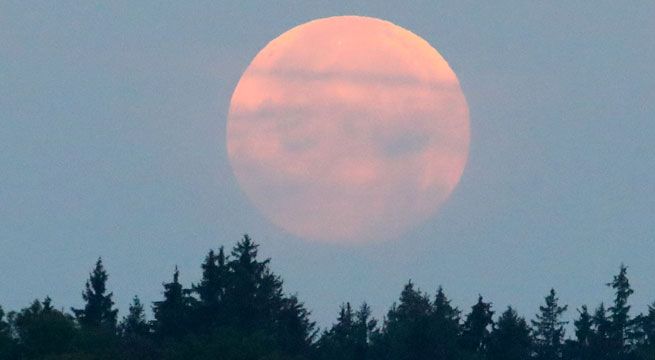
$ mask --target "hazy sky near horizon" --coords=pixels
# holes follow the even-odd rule
[[[286,291],[298,294],[322,326],[334,321],[340,303],[368,301],[378,316],[387,310],[409,278],[430,294],[441,284],[457,306],[467,311],[481,293],[499,309],[512,303],[522,315],[533,316],[551,286],[558,290],[562,302],[570,304],[569,318],[580,305],[611,301],[611,290],[604,286],[625,262],[636,290],[632,303],[636,312],[655,300],[655,47],[655,3],[649,1],[545,2],[502,1],[487,4],[469,1],[350,4],[346,2],[226,2],[194,1],[170,3],[114,1],[101,3],[0,1],[0,306],[16,310],[37,297],[51,296],[57,306],[79,306],[83,285],[96,258],[102,255],[110,275],[109,285],[123,314],[131,297],[137,293],[147,303],[161,298],[161,283],[170,279],[174,265],[179,265],[185,286],[199,278],[201,261],[210,248],[233,245],[246,231],[261,245],[261,254],[272,259],[272,269],[284,278]],[[284,31],[315,18],[348,14],[384,18],[417,34],[437,48],[457,74],[469,106],[471,126],[471,149],[460,184],[436,216],[393,241],[354,246],[309,243],[270,224],[239,189],[226,157],[225,130],[230,97],[243,71],[261,48]]]

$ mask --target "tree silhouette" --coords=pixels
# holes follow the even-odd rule
[[[28,307],[21,310],[20,312],[11,314],[11,322],[18,339],[20,358],[31,359],[43,359],[46,355],[57,354],[62,354],[71,349],[75,335],[75,328],[72,318],[53,308],[49,297],[46,297],[43,302],[36,300]]]
[[[559,360],[563,357],[563,352],[565,331],[564,326],[567,322],[561,320],[562,314],[567,310],[567,306],[559,306],[555,290],[551,289],[549,295],[545,297],[545,306],[539,306],[540,312],[532,322],[534,330],[535,350],[537,360]]]
[[[435,297],[431,316],[430,331],[433,338],[433,358],[436,360],[446,360],[459,358],[460,354],[459,342],[460,336],[460,311],[455,307],[451,306],[450,302],[447,298],[442,287],[440,286]]]
[[[512,307],[508,307],[506,311],[502,313],[497,321],[496,326],[492,332],[489,346],[488,355],[488,360],[525,360],[529,359],[531,354],[532,342],[530,336],[530,329],[524,319],[518,315]]]
[[[11,359],[17,357],[15,345],[14,341],[11,335],[11,331],[10,324],[6,320],[4,310],[0,305],[0,359]]]
[[[369,359],[369,352],[370,342],[372,341],[372,337],[377,325],[377,321],[371,317],[371,310],[367,303],[362,303],[355,315],[354,335],[355,339],[355,354],[354,358],[358,360]]]
[[[608,310],[602,302],[591,314],[586,306],[581,307],[575,320],[573,337],[565,338],[563,315],[568,306],[559,304],[556,292],[551,288],[530,325],[509,306],[495,321],[490,302],[485,302],[481,295],[463,320],[440,286],[433,299],[409,281],[404,287],[397,302],[392,305],[379,326],[365,302],[356,312],[349,303],[342,304],[335,323],[318,336],[308,310],[296,295],[286,295],[282,279],[270,270],[270,259],[258,259],[258,244],[246,235],[231,250],[229,259],[221,246],[218,251],[210,251],[201,263],[202,274],[198,282],[186,289],[181,283],[176,266],[171,282],[164,283],[163,300],[153,302],[154,319],[148,323],[142,302],[135,296],[120,324],[116,326],[117,310],[106,287],[108,276],[100,258],[85,284],[83,295],[85,306],[68,313],[54,308],[49,297],[35,301],[19,311],[6,314],[0,306],[0,360],[169,360],[186,359],[257,360],[655,360],[655,302],[644,313],[631,317],[629,299],[633,292],[624,265],[608,285],[614,290],[614,300]]]
[[[262,261],[257,261],[258,247],[247,234],[232,250],[231,259],[228,264],[230,273],[225,295],[225,301],[226,309],[230,317],[230,325],[249,331],[256,326],[265,326],[270,328],[273,317],[271,311],[280,305],[282,283],[277,276],[269,272],[268,265],[271,259],[266,259]]]
[[[5,320],[5,314],[3,309],[0,305],[0,339],[5,338],[9,339],[11,335],[10,333],[10,329],[9,325]]]
[[[591,347],[594,340],[593,320],[592,316],[589,312],[587,306],[583,305],[580,310],[578,310],[579,317],[574,321],[575,335],[575,341],[568,341],[568,357],[576,360],[594,360]]]
[[[591,344],[592,358],[597,360],[608,359],[612,359],[612,345],[610,339],[611,323],[607,316],[607,310],[602,302],[595,311],[593,316],[594,332]]]
[[[169,338],[179,338],[183,336],[189,331],[190,308],[192,300],[179,282],[179,270],[175,267],[172,282],[163,284],[164,288],[164,300],[153,303],[153,311],[155,319],[153,327],[157,336],[162,339]]]
[[[319,354],[319,359],[323,359],[327,360],[336,358],[340,358],[346,360],[353,360],[357,359],[356,348],[357,346],[355,320],[353,311],[349,302],[341,305],[338,317],[336,323],[328,330],[323,334],[317,345]]]
[[[467,315],[463,325],[461,340],[462,348],[467,352],[480,359],[486,351],[488,345],[490,332],[493,325],[493,311],[491,311],[491,303],[483,302],[483,297],[479,294],[477,303],[471,307],[471,312]]]
[[[146,319],[145,310],[138,296],[134,296],[132,302],[129,307],[128,314],[123,318],[118,327],[119,332],[121,339],[121,346],[120,355],[122,359],[154,360],[161,358],[160,350],[161,346],[157,346],[153,341],[150,326]]]
[[[642,318],[642,327],[644,332],[646,344],[651,346],[655,346],[655,303],[654,303],[648,307],[648,312],[646,316]]]
[[[193,286],[193,292],[198,295],[199,300],[194,312],[194,328],[206,331],[216,328],[225,323],[226,319],[224,299],[226,289],[229,279],[229,270],[227,265],[223,247],[219,247],[218,255],[211,249],[206,257],[204,262],[201,266],[202,270],[202,277],[200,283]]]
[[[606,285],[614,289],[615,295],[613,306],[609,307],[610,321],[608,330],[609,350],[609,355],[618,360],[626,357],[629,349],[630,341],[634,340],[631,327],[632,323],[629,315],[630,307],[628,304],[629,297],[635,292],[631,289],[627,275],[627,267],[621,264],[619,274],[615,275],[612,282]]]
[[[129,307],[128,314],[121,322],[119,326],[119,329],[122,336],[145,336],[149,334],[150,328],[146,320],[145,311],[143,306],[138,296],[134,296],[132,302]]]
[[[376,357],[387,359],[396,359],[419,360],[431,358],[433,354],[433,339],[429,331],[425,331],[430,328],[430,319],[432,312],[432,305],[428,296],[420,291],[415,289],[413,284],[410,280],[401,293],[398,305],[394,304],[388,313],[376,345]]]
[[[361,305],[358,311],[354,312],[349,302],[341,306],[337,321],[329,330],[324,332],[317,344],[318,354],[318,358],[328,360],[337,358],[347,360],[363,360],[369,358],[369,347],[372,334],[376,326],[376,321],[371,318],[371,311],[369,306],[365,302]]]
[[[648,310],[647,314],[639,317],[639,321],[638,323],[641,330],[641,334],[643,337],[640,344],[638,351],[642,359],[655,359],[655,303],[648,306]]]
[[[303,355],[308,356],[310,351],[311,345],[316,335],[314,330],[315,324],[309,317],[310,314],[296,296],[282,298],[282,305],[276,316],[274,333],[280,345],[285,352],[295,355]]]
[[[85,285],[85,289],[82,295],[85,304],[83,309],[70,308],[79,322],[83,326],[91,328],[101,328],[105,330],[113,332],[116,326],[117,316],[118,310],[113,308],[114,303],[112,299],[113,293],[107,293],[106,284],[108,279],[108,275],[103,266],[102,259],[99,258]]]

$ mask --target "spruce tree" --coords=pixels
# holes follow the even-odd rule
[[[338,317],[336,323],[322,335],[317,345],[320,360],[329,360],[333,359],[356,360],[355,350],[356,346],[355,329],[354,325],[355,321],[353,312],[350,303],[346,303],[341,305]]]
[[[460,311],[451,305],[441,285],[437,290],[431,316],[430,331],[433,338],[432,350],[433,354],[433,359],[438,360],[446,360],[458,358],[460,353],[458,341],[460,336]]]
[[[153,326],[155,333],[160,339],[169,338],[180,338],[186,334],[189,330],[190,308],[192,301],[188,294],[179,281],[179,270],[175,267],[172,282],[163,284],[164,290],[164,300],[155,302],[153,304],[154,321]]]
[[[594,334],[593,326],[594,326],[592,315],[590,314],[586,305],[582,305],[581,310],[577,310],[579,315],[578,319],[574,320],[575,336],[575,340],[571,344],[571,348],[569,352],[572,358],[578,360],[593,360],[591,350]]]
[[[403,288],[398,305],[394,304],[388,312],[383,327],[377,340],[375,357],[382,359],[396,359],[419,360],[430,359],[433,355],[433,338],[428,330],[431,325],[432,305],[428,296],[419,290],[415,289],[411,281]]]
[[[346,354],[352,354],[354,349],[354,313],[349,302],[341,307],[337,322],[333,327],[335,338],[340,344],[340,351]]]
[[[594,331],[590,348],[592,354],[591,358],[595,360],[615,360],[614,355],[612,352],[612,345],[610,340],[611,322],[607,315],[607,311],[603,302],[595,310],[593,317]]]
[[[628,303],[629,297],[635,292],[631,289],[627,274],[627,267],[621,263],[619,274],[613,277],[613,281],[606,285],[615,290],[615,296],[613,305],[608,309],[610,322],[608,337],[609,337],[610,353],[616,360],[621,359],[627,356],[632,338],[632,322],[630,318],[629,313],[631,307]]]
[[[477,303],[471,307],[471,312],[467,315],[463,325],[461,340],[462,347],[468,354],[473,354],[479,358],[485,353],[489,339],[490,331],[493,325],[493,311],[491,311],[491,303],[485,302],[483,301],[483,297],[479,295]]]
[[[120,332],[123,337],[136,337],[149,335],[149,326],[146,319],[144,308],[138,296],[135,295],[129,307],[128,315],[124,317],[119,327]]]
[[[231,260],[227,263],[230,273],[226,289],[224,302],[229,322],[233,328],[251,332],[255,327],[269,329],[273,329],[275,317],[282,305],[282,282],[279,277],[271,272],[269,268],[270,259],[258,260],[258,247],[248,235],[244,235],[243,239],[235,245],[231,253]]]
[[[644,315],[639,318],[639,325],[640,331],[642,335],[642,342],[639,351],[643,359],[655,359],[655,303],[648,306],[648,312]]]
[[[296,296],[283,297],[281,309],[277,312],[275,321],[276,325],[274,333],[280,346],[286,354],[297,356],[309,356],[312,344],[316,335],[314,330],[315,324],[309,317],[310,313],[298,299]]]
[[[530,359],[532,345],[530,335],[530,329],[525,320],[517,314],[513,307],[508,307],[506,311],[501,314],[496,323],[496,327],[493,329],[488,350],[488,360],[526,360]]]
[[[202,277],[200,283],[193,286],[193,290],[198,296],[199,301],[194,312],[194,327],[204,331],[208,331],[216,328],[225,322],[224,296],[228,282],[229,270],[226,263],[226,257],[224,253],[224,248],[220,246],[218,254],[210,250],[202,266]]]
[[[376,326],[376,321],[371,318],[371,311],[369,306],[364,302],[357,311],[354,312],[349,302],[341,306],[337,322],[327,331],[322,336],[317,345],[319,355],[319,359],[330,360],[336,359],[351,360],[364,360],[369,358],[369,343],[372,333]]]
[[[111,332],[115,331],[118,310],[113,308],[114,303],[112,299],[113,293],[107,293],[106,283],[108,279],[108,275],[103,266],[102,259],[99,258],[85,285],[85,289],[82,295],[85,304],[83,309],[79,309],[71,308],[81,326],[91,329],[103,329]]]
[[[534,330],[535,348],[536,360],[562,360],[565,331],[564,326],[567,322],[561,320],[562,314],[567,310],[567,306],[559,306],[555,290],[551,289],[549,295],[545,297],[545,306],[539,306],[540,312],[532,322]]]
[[[369,358],[369,344],[373,333],[377,325],[377,321],[371,317],[371,310],[367,303],[363,303],[355,314],[354,335],[354,343],[355,351],[354,358],[357,360],[364,360]]]

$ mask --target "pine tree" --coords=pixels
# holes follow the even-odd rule
[[[114,303],[112,299],[113,293],[107,293],[106,284],[108,279],[108,275],[103,266],[102,259],[99,258],[85,285],[85,290],[82,295],[85,305],[83,309],[71,309],[78,321],[83,327],[95,329],[103,329],[111,332],[115,331],[118,310],[113,308]]]
[[[144,308],[138,296],[135,295],[129,308],[128,316],[124,317],[119,327],[121,335],[125,337],[135,337],[148,335],[149,331],[149,326],[146,319]]]
[[[524,319],[518,315],[512,307],[508,307],[506,311],[502,313],[496,323],[496,327],[492,330],[488,353],[488,360],[526,360],[530,359],[532,345],[530,335],[530,329]]]
[[[635,292],[631,289],[627,275],[627,267],[621,264],[619,274],[613,277],[613,281],[606,285],[615,290],[615,297],[613,305],[609,309],[610,319],[609,334],[610,354],[616,359],[621,359],[627,356],[632,338],[632,322],[629,315],[630,307],[628,304],[629,297]]]
[[[462,348],[469,353],[477,355],[478,358],[484,354],[489,340],[490,330],[493,325],[493,311],[491,311],[491,303],[484,302],[482,296],[479,296],[476,304],[471,307],[471,312],[467,315],[463,325],[462,336],[461,338]]]
[[[163,284],[164,288],[164,300],[160,301],[154,302],[153,309],[155,319],[153,326],[156,335],[160,338],[179,338],[185,335],[189,331],[190,308],[192,301],[187,292],[179,282],[179,272],[176,266],[172,282]]]
[[[564,325],[568,323],[560,320],[563,313],[567,310],[567,306],[559,306],[555,290],[551,289],[549,295],[545,297],[545,306],[539,306],[540,313],[536,315],[536,320],[531,321],[534,329],[535,351],[537,360],[560,360],[563,355],[563,349],[565,332]]]

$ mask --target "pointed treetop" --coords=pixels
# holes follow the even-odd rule
[[[82,326],[98,328],[101,327],[111,331],[115,328],[118,310],[113,308],[114,303],[112,299],[113,294],[111,292],[107,293],[106,284],[108,279],[108,275],[104,268],[101,258],[99,256],[94,268],[85,284],[85,289],[82,295],[85,305],[83,309],[71,309]]]

